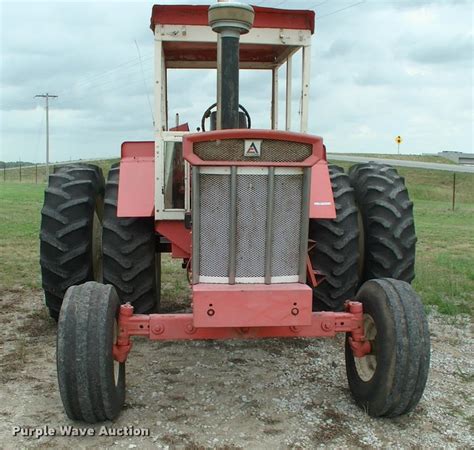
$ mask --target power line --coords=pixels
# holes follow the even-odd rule
[[[143,83],[143,78],[137,71],[130,74],[122,74],[119,78],[108,80],[103,80],[103,82],[96,84],[92,84],[88,87],[79,88],[79,92],[65,91],[66,93],[70,93],[70,95],[63,94],[62,99],[58,100],[58,104],[64,105],[66,101],[70,102],[72,98],[83,97],[82,91],[87,89],[87,93],[95,93],[95,95],[101,95],[105,93],[126,89],[133,85],[136,85],[138,82]],[[153,72],[153,67],[148,67],[144,69],[145,76],[149,76],[150,84],[147,88],[148,90],[152,90],[152,79],[151,75]]]
[[[323,1],[318,3],[311,6],[309,9],[312,9],[320,6],[328,2],[330,0],[325,0]]]
[[[126,86],[127,83],[130,83],[130,80],[134,81],[140,78],[134,78],[139,74],[139,70],[135,69],[132,71],[127,71],[132,68],[128,68],[123,72],[115,75],[113,78],[100,80],[96,83],[92,83],[92,82],[87,85],[77,86],[73,86],[69,89],[65,90],[61,92],[62,100],[58,100],[58,103],[64,103],[65,99],[76,96],[82,93],[82,91],[87,90],[88,92],[93,91],[98,91],[103,92],[103,87],[107,88],[110,86]],[[145,74],[149,74],[153,69],[153,66],[148,66],[144,68]]]
[[[85,87],[89,86],[98,80],[104,77],[111,75],[115,72],[127,66],[126,70],[140,64],[140,61],[136,61],[140,58],[134,58],[134,59],[124,62],[112,68],[102,72],[97,73],[89,77],[85,77],[79,80],[72,86],[68,89],[62,90],[59,94],[63,95],[65,93],[75,88],[81,87]],[[149,56],[142,59],[142,61],[147,61],[152,59],[152,56]]]
[[[358,2],[347,6],[345,7],[332,12],[318,17],[317,19],[321,19],[332,15],[350,8],[354,7],[363,3],[365,3],[365,0]]]
[[[136,40],[134,40],[137,49],[138,55],[140,62],[141,71],[142,75],[143,83],[145,90],[146,95],[148,104],[149,106],[151,116],[153,125],[154,127],[155,122],[154,117],[153,110],[150,99],[146,84],[145,75],[142,62],[140,50],[138,44]]]

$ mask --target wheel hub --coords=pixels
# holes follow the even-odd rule
[[[371,353],[360,358],[356,357],[354,358],[355,364],[356,369],[359,376],[364,382],[371,380],[375,373],[377,365],[377,362],[375,354]],[[377,332],[373,318],[368,314],[364,314],[364,331],[365,339],[372,342],[376,339]]]

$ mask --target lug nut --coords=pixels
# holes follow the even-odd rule
[[[163,333],[164,331],[164,326],[161,324],[154,326],[152,332],[153,330],[153,333],[158,335]]]
[[[322,322],[321,325],[322,330],[328,332],[332,330],[333,328],[333,324],[329,322]]]
[[[187,324],[186,323],[185,329],[186,333],[190,334],[194,334],[196,332],[196,328],[193,326],[191,322]]]

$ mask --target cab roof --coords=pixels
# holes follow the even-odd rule
[[[308,10],[292,10],[253,6],[255,13],[253,28],[278,28],[302,30],[310,30],[312,34],[314,33],[315,15],[314,11]],[[156,25],[193,25],[208,26],[208,13],[209,5],[154,5],[152,10],[151,23],[150,28],[154,31]]]
[[[163,49],[166,67],[173,68],[216,68],[217,50],[216,42],[200,42],[198,37],[191,39],[164,40]],[[279,30],[284,29],[314,33],[315,19],[315,11],[307,10],[292,10],[253,6],[255,13],[253,28],[261,28]],[[156,26],[208,26],[208,5],[153,5],[150,28],[154,31]],[[295,46],[285,45],[280,42],[275,44],[247,43],[241,42],[240,49],[240,60],[241,68],[268,68],[280,65],[290,53],[294,50]]]

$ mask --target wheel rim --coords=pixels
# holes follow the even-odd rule
[[[120,368],[120,364],[114,357],[113,360],[113,369],[114,381],[114,385],[117,386],[119,381]],[[114,321],[113,338],[113,345],[115,345],[117,341],[118,335],[118,326],[116,321]]]
[[[375,354],[368,354],[361,358],[354,357],[355,365],[358,375],[365,383],[371,380],[375,373],[377,365],[377,362]],[[369,314],[364,314],[364,331],[366,340],[373,342],[376,338],[377,332],[374,320]]]
[[[93,219],[92,242],[92,264],[94,280],[102,283],[103,278],[102,263],[102,224],[99,218],[97,210],[95,210]]]

